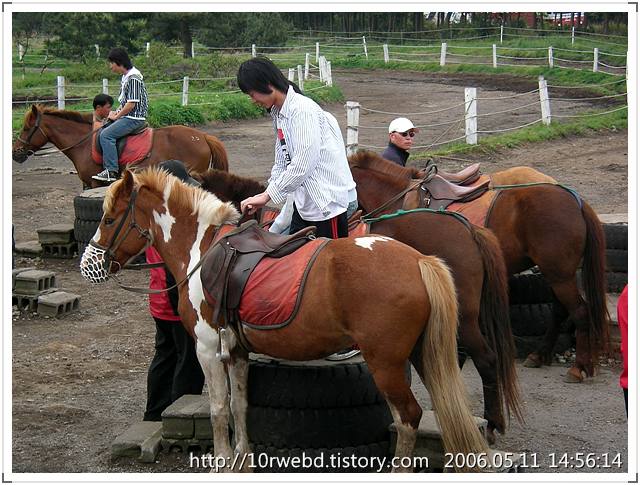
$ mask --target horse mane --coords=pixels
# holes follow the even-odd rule
[[[83,124],[92,124],[92,114],[84,114],[77,111],[62,110],[40,104],[36,104],[35,107],[42,114],[49,115]],[[29,109],[25,115],[24,123],[26,124],[30,122],[33,115],[32,111]]]
[[[240,176],[216,169],[211,169],[201,174],[195,174],[193,175],[201,181],[201,187],[205,190],[213,193],[221,200],[225,202],[238,202],[262,192],[266,189],[263,184],[254,179]]]
[[[213,194],[200,188],[182,183],[179,179],[160,167],[152,166],[134,174],[134,184],[138,189],[147,188],[153,192],[160,194],[161,198],[167,198],[169,202],[183,208],[189,209],[194,216],[201,222],[218,226],[227,223],[236,223],[240,218],[240,214],[231,203],[222,201]],[[106,194],[103,207],[106,214],[113,208],[123,184],[122,179],[112,185]]]
[[[390,176],[397,179],[412,179],[416,174],[418,170],[408,167],[403,167],[386,159],[374,152],[365,150],[361,150],[348,157],[348,161],[351,168],[359,168],[378,172],[382,174]]]

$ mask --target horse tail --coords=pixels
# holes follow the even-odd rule
[[[586,241],[583,255],[582,276],[582,282],[587,305],[589,321],[589,349],[596,363],[600,350],[608,350],[609,334],[609,323],[610,317],[606,304],[605,257],[605,237],[601,223],[596,213],[586,202],[582,201],[582,212],[586,225]]]
[[[224,171],[228,171],[229,165],[227,153],[225,148],[221,141],[216,137],[212,135],[205,134],[205,139],[211,151],[211,155],[209,169],[213,168]]]
[[[480,324],[489,347],[496,356],[496,370],[499,401],[502,407],[506,408],[508,416],[514,415],[520,422],[524,422],[520,392],[515,365],[516,351],[510,323],[508,293],[507,270],[497,238],[486,228],[472,227],[471,233],[481,255],[484,269],[484,276],[481,295],[480,308]]]
[[[460,453],[479,453],[488,451],[487,445],[479,430],[471,411],[457,360],[458,305],[454,282],[448,267],[436,256],[424,256],[418,261],[423,281],[428,294],[431,309],[422,344],[422,360],[424,384],[429,392],[435,413],[442,432],[444,448],[447,452]]]

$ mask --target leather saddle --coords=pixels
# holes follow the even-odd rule
[[[440,169],[432,163],[429,163],[425,169],[417,174],[419,175],[429,170],[431,166],[435,166],[437,174],[446,180],[456,185],[465,186],[469,185],[475,182],[481,176],[480,164],[476,163],[464,168],[460,171],[455,173],[446,172]]]
[[[488,179],[479,184],[469,187],[457,185],[447,180],[440,175],[436,174],[418,188],[419,198],[419,207],[424,207],[436,210],[445,210],[451,203],[456,202],[462,203],[469,202],[479,197],[489,189],[490,180]]]
[[[279,258],[292,253],[315,238],[315,226],[305,228],[292,235],[280,235],[268,232],[260,228],[256,220],[251,220],[221,237],[209,250],[203,259],[201,267],[201,281],[203,285],[205,297],[214,310],[213,321],[222,325],[235,322],[242,294],[250,275],[258,264],[264,257]],[[224,317],[221,322],[220,316]]]
[[[123,152],[130,137],[132,137],[143,133],[145,130],[150,129],[148,123],[145,123],[144,125],[125,136],[121,138],[117,139],[116,144],[118,158],[121,158]],[[99,141],[99,137],[103,129],[109,125],[105,125],[97,131],[94,137],[94,141],[95,151],[101,156],[103,155],[101,143]]]

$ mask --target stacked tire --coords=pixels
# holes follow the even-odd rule
[[[606,241],[607,281],[608,292],[615,293],[620,293],[628,281],[628,224],[611,224],[605,223],[603,226]]]
[[[249,368],[247,428],[258,471],[269,472],[361,472],[374,471],[360,466],[367,457],[390,457],[390,437],[389,426],[392,422],[392,416],[384,399],[378,391],[371,375],[360,356],[341,362],[320,361],[300,362],[278,361],[262,357],[252,360]],[[300,461],[300,467],[288,459],[295,457]],[[356,458],[363,458],[359,463]]]
[[[93,237],[100,224],[103,213],[103,203],[105,194],[108,186],[85,190],[74,198],[74,209],[75,213],[74,228],[74,232],[75,238],[78,243],[78,253],[82,255],[88,243]]]

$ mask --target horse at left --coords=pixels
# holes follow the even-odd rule
[[[100,186],[100,182],[91,178],[102,170],[102,164],[95,160],[94,140],[96,132],[93,128],[92,115],[68,110],[61,110],[39,105],[33,105],[25,114],[22,130],[13,146],[12,157],[15,162],[22,163],[40,150],[48,143],[52,144],[72,161],[85,188]],[[149,135],[139,159],[134,159],[129,167],[143,168],[170,159],[184,160],[188,170],[196,172],[203,172],[210,168],[228,171],[228,158],[223,143],[216,137],[187,126],[175,125],[155,129],[147,128]],[[131,143],[131,136],[126,143]]]
[[[376,384],[389,405],[398,434],[395,451],[397,471],[411,471],[412,466],[399,458],[412,457],[422,411],[405,376],[406,362],[410,360],[428,391],[442,433],[445,452],[467,454],[489,453],[487,444],[473,419],[457,359],[458,306],[453,278],[447,266],[436,256],[427,256],[386,236],[374,235],[336,239],[310,237],[310,227],[290,236],[278,236],[259,229],[254,220],[235,228],[241,214],[229,203],[222,203],[216,196],[198,187],[188,186],[160,168],[152,167],[134,173],[128,171],[106,191],[103,220],[83,255],[80,267],[84,278],[100,284],[147,247],[153,245],[179,283],[179,311],[183,325],[195,337],[197,354],[208,384],[215,456],[229,463],[243,463],[250,450],[246,419],[247,411],[248,353],[255,352],[289,360],[309,360],[323,357],[355,343],[359,346]],[[263,320],[274,313],[268,305],[280,305],[283,300],[295,302],[278,325],[262,326]],[[295,289],[292,300],[280,298],[282,289],[290,283]],[[239,274],[249,274],[240,287],[238,304],[238,288],[229,283]],[[235,446],[230,443],[229,428],[232,414]]]

